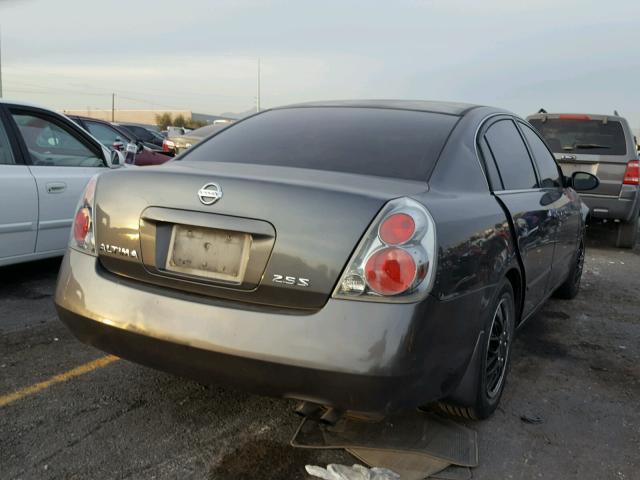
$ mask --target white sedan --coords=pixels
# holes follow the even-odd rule
[[[0,100],[0,266],[55,256],[63,255],[67,245],[76,205],[89,179],[95,175],[124,163],[121,153],[106,149],[98,141],[67,118],[51,110],[30,105]]]

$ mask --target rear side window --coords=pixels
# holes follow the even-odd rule
[[[95,137],[104,145],[110,148],[117,142],[122,142],[126,143],[127,139],[121,134],[117,131],[103,124],[95,122],[85,120],[85,124],[89,132]]]
[[[269,111],[233,125],[198,146],[183,156],[182,160],[256,164],[314,169],[425,181],[458,117],[444,114],[387,109],[326,107],[305,107]]]
[[[480,148],[491,187],[494,191],[499,190],[503,190],[504,188],[492,154],[490,150],[487,142],[485,138],[480,139]]]
[[[558,167],[553,156],[545,145],[535,132],[531,128],[524,124],[520,123],[521,128],[528,143],[537,165],[540,178],[540,187],[545,188],[558,188],[562,186],[560,180],[560,175]]]
[[[540,132],[553,152],[558,153],[575,153],[605,155],[627,155],[625,135],[621,122],[608,119],[606,123],[602,120],[588,120],[549,118],[544,122],[540,119],[531,119],[530,123]]]
[[[532,189],[537,187],[537,181],[532,163],[523,140],[512,120],[500,120],[490,126],[486,132],[485,137],[497,166],[505,189],[510,190]]]
[[[130,125],[129,125],[122,127],[130,131],[136,136],[142,140],[145,141],[152,141],[153,139],[153,135],[148,131],[142,127],[141,127]]]

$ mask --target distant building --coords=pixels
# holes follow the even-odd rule
[[[186,120],[203,121],[210,124],[217,120],[229,119],[226,117],[192,112],[188,110],[132,110],[118,109],[114,111],[114,121],[124,123],[135,123],[151,125],[156,125],[156,116],[166,113],[168,113],[174,118],[177,116],[182,115]],[[94,109],[88,109],[77,109],[63,110],[62,113],[69,115],[83,116],[108,121],[112,121],[112,110]]]

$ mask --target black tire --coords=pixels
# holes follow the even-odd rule
[[[498,406],[503,392],[510,367],[511,355],[511,347],[515,330],[515,305],[513,289],[511,283],[505,278],[500,285],[498,294],[492,305],[492,314],[488,320],[485,330],[481,360],[477,374],[478,378],[475,403],[470,406],[462,406],[449,403],[445,400],[432,406],[434,410],[450,416],[468,419],[485,419],[492,415]]]
[[[585,254],[584,239],[582,239],[580,243],[573,262],[573,266],[566,280],[554,293],[555,297],[563,299],[572,299],[576,297],[579,291],[584,263]]]
[[[475,405],[471,407],[471,416],[480,419],[485,419],[492,415],[498,406],[505,386],[507,377],[510,369],[512,344],[515,330],[516,313],[513,288],[508,279],[504,279],[492,309],[494,313],[487,323],[481,366],[479,374],[478,388]],[[490,373],[493,368],[497,368],[497,372]]]
[[[634,216],[634,218],[629,222],[622,222],[618,224],[617,230],[616,243],[616,247],[629,249],[634,248],[638,238],[639,218],[638,216]]]

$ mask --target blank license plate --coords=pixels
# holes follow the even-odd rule
[[[250,234],[230,231],[178,225],[174,225],[173,229],[165,268],[169,271],[186,274],[239,284],[243,282],[248,261],[251,239]]]

